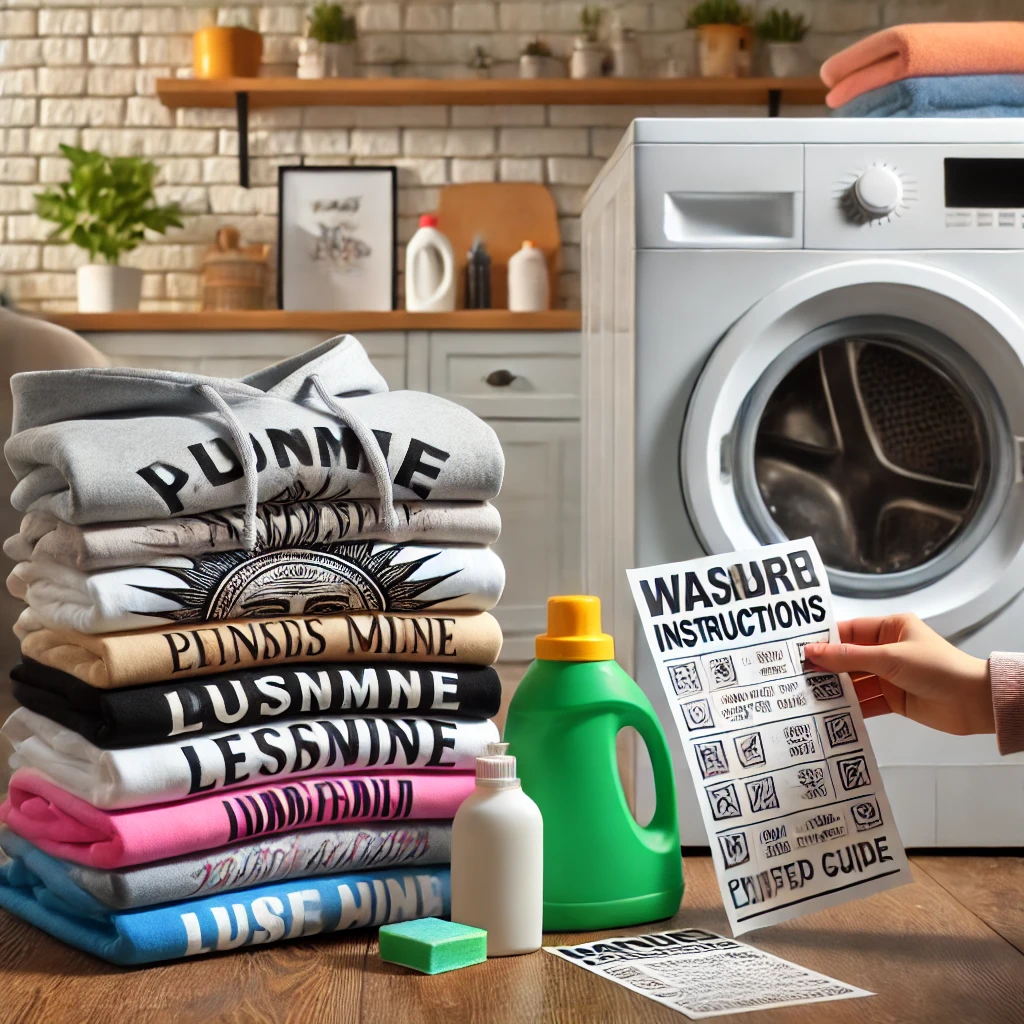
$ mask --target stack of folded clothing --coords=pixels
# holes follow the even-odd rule
[[[474,761],[497,736],[499,627],[488,611],[500,598],[505,571],[490,546],[501,527],[492,499],[502,482],[503,458],[493,430],[469,412],[436,396],[389,391],[355,339],[345,337],[240,381],[121,369],[22,374],[13,378],[16,422],[5,452],[19,482],[11,499],[26,517],[4,549],[18,562],[7,585],[28,604],[17,625],[24,661],[12,672],[20,707],[1,729],[15,749],[0,846],[11,859],[0,871],[0,905],[80,948],[117,963],[140,963],[448,912],[450,819],[473,786]]]
[[[830,90],[825,100],[837,116],[856,117],[1020,117],[1024,111],[1024,22],[975,22],[910,24],[886,29],[863,39],[830,58],[821,67],[821,77]]]

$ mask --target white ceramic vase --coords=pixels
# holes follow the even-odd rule
[[[611,46],[612,56],[612,76],[619,78],[641,78],[641,64],[638,44],[634,33],[628,29],[622,31],[621,36],[612,40]]]
[[[803,49],[800,43],[792,42],[771,42],[767,44],[769,69],[773,78],[785,78],[796,77],[800,75],[803,67]]]
[[[601,78],[606,49],[600,42],[587,40],[582,37],[577,37],[575,41],[569,64],[569,73],[571,78],[579,80]]]
[[[85,313],[102,313],[126,310],[137,310],[140,303],[143,273],[140,269],[104,264],[90,264],[77,269],[78,311]]]

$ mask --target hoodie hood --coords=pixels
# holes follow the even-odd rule
[[[270,395],[285,401],[299,401],[309,390],[309,376],[319,375],[330,394],[344,398],[389,391],[386,383],[355,336],[337,336],[311,349],[238,380],[171,371],[114,367],[25,372],[10,377],[14,401],[12,434],[61,421],[107,417],[128,417],[162,413],[185,415],[209,412],[210,406],[196,385],[212,386],[228,401]]]
[[[294,500],[289,494],[313,500],[340,498],[379,500],[381,522],[387,533],[399,527],[393,500],[487,501],[498,493],[503,473],[503,456],[494,430],[469,411],[435,395],[409,391],[391,393],[355,337],[335,339],[241,380],[150,370],[97,369],[38,372],[14,376],[15,430],[4,451],[18,481],[10,500],[18,510],[47,512],[70,524],[162,519],[244,506],[244,547],[256,545],[257,503]]]

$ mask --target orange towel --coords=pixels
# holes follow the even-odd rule
[[[927,23],[896,26],[873,34],[834,55],[822,65],[820,74],[823,81],[831,90],[826,97],[827,105],[835,109],[863,93],[906,78],[928,76],[950,76],[979,74],[1024,73],[1024,22],[977,22],[973,23]]]

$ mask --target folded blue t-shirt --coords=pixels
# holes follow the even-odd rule
[[[59,939],[110,962],[123,965],[147,963],[328,932],[373,926],[425,917],[448,917],[450,910],[450,874],[448,868],[423,868],[334,875],[273,883],[214,896],[128,911],[109,911],[68,880],[64,871],[48,869],[49,856],[37,850],[41,859],[18,858],[0,867],[0,905]]]
[[[959,118],[1020,117],[1024,112],[1024,74],[995,74],[991,75],[931,76],[901,80],[864,93],[833,111],[833,116],[846,117],[952,117]]]

